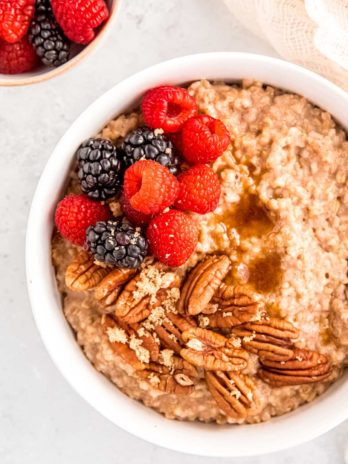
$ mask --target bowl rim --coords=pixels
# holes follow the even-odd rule
[[[55,68],[51,68],[47,67],[47,71],[41,73],[28,76],[28,73],[19,74],[6,76],[6,74],[0,74],[0,87],[10,87],[27,86],[44,82],[61,75],[68,71],[69,71],[86,58],[91,56],[103,42],[107,37],[111,30],[120,10],[122,0],[112,0],[112,6],[109,17],[96,36],[93,41],[86,45],[80,52],[70,59],[64,64]]]
[[[230,52],[214,52],[180,57],[154,65],[129,77],[117,84],[91,104],[75,121],[61,138],[49,159],[39,181],[33,198],[28,221],[26,239],[26,267],[28,291],[35,321],[44,344],[55,364],[72,387],[91,405],[114,424],[138,437],[159,446],[190,454],[215,457],[230,457],[253,456],[285,449],[308,441],[328,431],[348,418],[348,406],[344,407],[344,399],[348,394],[348,378],[347,374],[331,386],[328,391],[312,402],[290,413],[260,424],[234,427],[174,421],[169,421],[159,414],[124,395],[89,363],[79,347],[63,315],[50,257],[50,239],[53,226],[54,207],[65,184],[65,176],[69,170],[75,150],[81,141],[94,133],[114,116],[131,107],[145,90],[151,86],[168,83],[182,83],[202,78],[222,80],[225,72],[225,80],[238,81],[246,77],[254,78],[302,95],[330,112],[344,127],[348,129],[348,116],[346,110],[348,102],[348,94],[322,77],[304,68],[279,59],[246,53]],[[62,179],[57,173],[64,174]],[[335,111],[330,110],[335,105]]]

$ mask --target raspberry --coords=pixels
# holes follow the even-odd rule
[[[177,132],[182,126],[186,120],[197,114],[197,106],[194,98],[190,95],[186,89],[180,87],[168,86],[162,86],[150,90],[144,95],[141,106],[145,122],[150,128],[160,128],[167,132]]]
[[[190,164],[197,164],[213,162],[225,151],[230,141],[230,136],[223,122],[208,115],[199,115],[187,121],[184,125],[182,131],[183,156]]]
[[[28,31],[29,25],[34,13],[34,8],[35,0],[0,0],[0,38],[4,39],[6,42],[13,43],[17,42],[23,38]]]
[[[156,162],[151,160],[139,160],[126,170],[124,178],[124,192],[132,208],[147,215],[159,213],[174,203],[178,195],[179,185],[176,178],[167,168]]]
[[[89,44],[95,37],[95,31],[94,29],[101,25],[109,16],[109,12],[106,4],[104,0],[51,0],[51,3],[54,14],[66,37],[74,42],[82,44]]]
[[[130,204],[129,201],[123,193],[120,199],[120,201],[121,207],[123,212],[130,222],[135,225],[138,226],[142,227],[148,224],[152,218],[152,215],[147,215],[134,209]]]
[[[171,210],[161,214],[153,219],[150,223],[147,230],[147,236],[149,243],[150,251],[157,259],[163,263],[174,267],[182,265],[187,261],[194,251],[196,247],[198,239],[198,229],[195,222],[188,214],[181,211]]]
[[[26,72],[31,70],[37,65],[39,61],[35,51],[33,47],[28,43],[27,38],[24,38],[18,42],[13,44],[0,41],[0,72],[6,74],[14,74]]]
[[[58,204],[56,209],[55,218],[56,225],[60,233],[64,238],[77,245],[84,245],[86,237],[86,231],[88,227],[95,224],[99,221],[106,221],[110,216],[110,212],[107,206],[96,202],[83,195],[76,195],[72,194],[63,198]]]
[[[169,139],[172,143],[177,153],[182,153],[183,149],[181,132],[175,132],[177,133],[173,133],[169,134]]]
[[[179,183],[179,194],[175,204],[176,208],[202,214],[214,211],[216,208],[220,197],[221,189],[218,177],[212,169],[206,165],[196,165],[179,175],[178,179]]]

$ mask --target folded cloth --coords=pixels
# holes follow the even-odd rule
[[[323,75],[348,91],[348,0],[224,0],[231,12],[250,30],[258,36],[266,39],[281,56],[288,60],[309,68]]]

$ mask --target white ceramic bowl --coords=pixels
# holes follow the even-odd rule
[[[199,455],[227,457],[256,455],[279,450],[305,442],[331,429],[348,417],[348,379],[347,374],[315,401],[291,413],[262,424],[241,426],[223,426],[171,421],[122,394],[116,387],[94,369],[82,353],[63,315],[50,257],[50,244],[55,206],[65,187],[65,180],[76,149],[83,140],[96,133],[113,117],[133,107],[148,88],[162,84],[181,84],[203,78],[236,82],[243,78],[252,78],[301,94],[319,106],[329,111],[344,127],[348,128],[348,95],[323,78],[309,71],[287,62],[263,56],[239,53],[210,53],[179,58],[151,67],[119,83],[95,102],[79,117],[62,138],[50,158],[38,185],[33,201],[27,231],[26,261],[29,293],[35,319],[45,345],[55,363],[63,375],[81,396],[97,410],[115,424],[133,434],[155,444],[175,450]]]
[[[32,71],[24,73],[9,75],[0,73],[0,86],[6,86],[10,87],[17,86],[22,86],[40,83],[62,74],[76,66],[79,63],[88,56],[90,56],[106,38],[110,32],[116,20],[121,0],[106,0],[110,13],[108,20],[102,25],[95,38],[91,43],[85,46],[80,46],[76,44],[72,46],[71,59],[66,63],[56,68],[51,68],[44,65],[41,65]]]

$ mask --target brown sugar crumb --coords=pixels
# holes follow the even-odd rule
[[[141,271],[140,277],[137,283],[137,289],[133,293],[134,299],[139,301],[146,296],[151,296],[150,303],[156,303],[156,296],[158,291],[162,288],[168,287],[168,281],[170,278],[173,279],[173,273],[168,273],[164,272],[156,266],[149,266]]]
[[[156,386],[160,383],[160,379],[159,378],[156,374],[152,373],[151,372],[148,376],[148,379],[151,385]]]
[[[230,338],[229,341],[232,346],[236,348],[240,348],[242,344],[240,338]]]
[[[167,367],[170,368],[173,366],[173,359],[174,351],[169,349],[162,349],[160,353],[160,359],[162,364]]]
[[[141,346],[143,342],[142,340],[135,337],[135,335],[131,335],[129,343],[129,346],[135,353],[140,362],[147,363],[149,363],[150,359],[150,355],[149,351],[142,346]]]
[[[166,312],[170,312],[175,313],[177,312],[176,304],[180,298],[180,290],[177,288],[172,288],[168,290],[166,299],[162,302],[162,305]]]
[[[143,323],[143,325],[147,330],[152,331],[156,326],[161,325],[166,318],[164,308],[161,306],[157,306],[159,307],[154,308],[149,316]]]
[[[106,333],[107,331],[108,338],[111,343],[117,342],[125,344],[127,343],[128,339],[126,332],[121,328],[115,327],[108,327]]]

